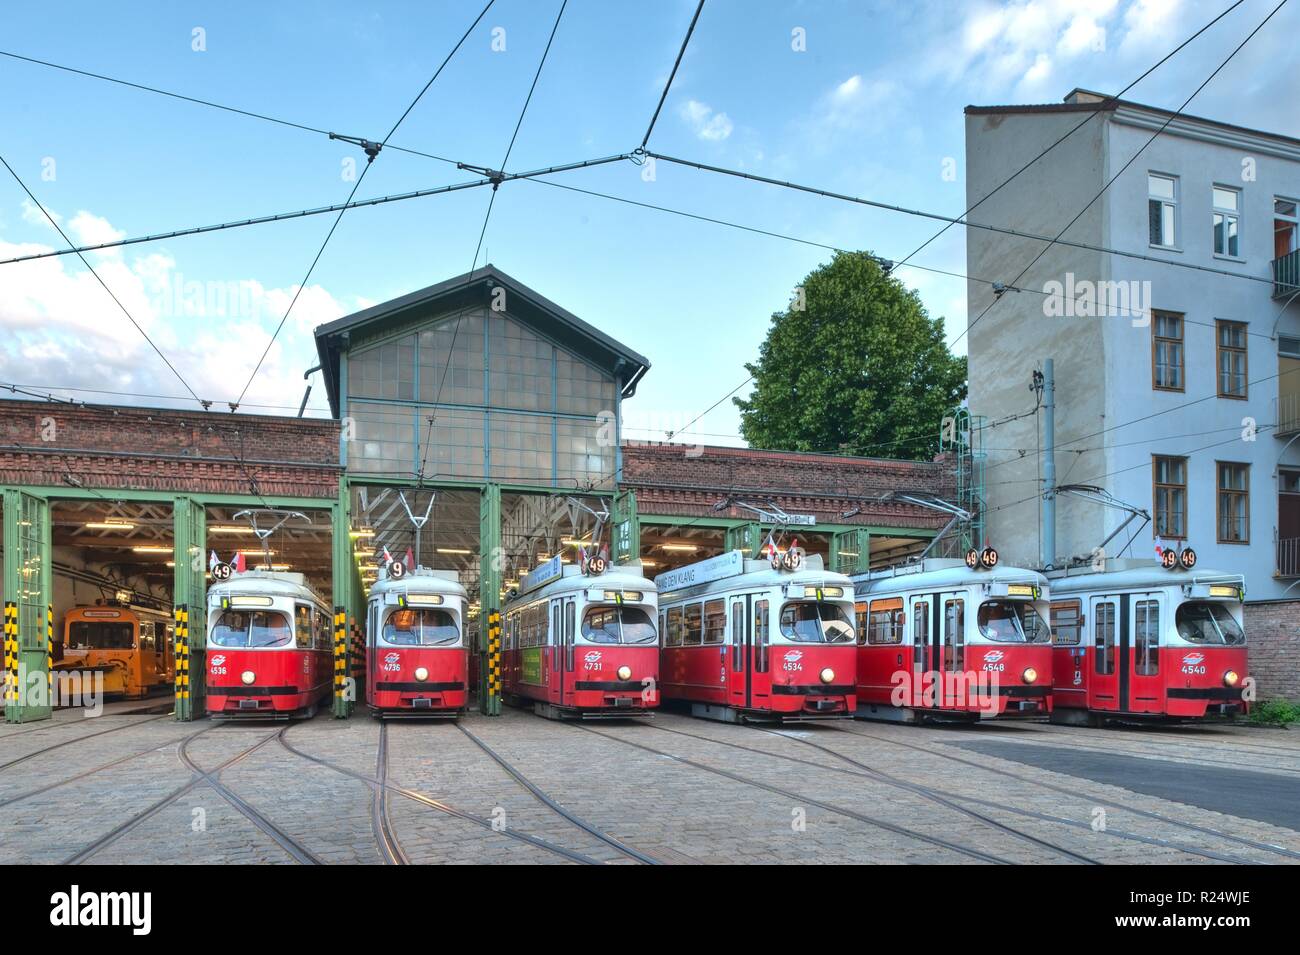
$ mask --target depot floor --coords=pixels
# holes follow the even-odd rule
[[[717,724],[666,711],[645,722],[556,723],[510,708],[498,719],[471,714],[459,723],[378,722],[361,713],[346,722],[323,716],[302,724],[175,722],[167,715],[116,703],[94,720],[63,710],[50,723],[0,726],[0,807],[5,825],[0,864],[27,863],[745,863],[1292,863],[1300,861],[1300,733],[1235,726],[1081,729],[1025,723],[940,727],[868,723],[800,725],[775,729]]]

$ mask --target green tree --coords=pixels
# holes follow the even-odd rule
[[[944,342],[942,319],[931,319],[915,293],[884,271],[871,254],[838,252],[832,261],[808,274],[800,287],[803,291],[784,312],[775,313],[757,362],[745,365],[756,381],[749,399],[732,399],[741,411],[741,431],[751,446],[768,449],[857,454],[882,457],[924,459],[935,453],[942,418],[964,399],[966,392],[966,358],[952,355]]]

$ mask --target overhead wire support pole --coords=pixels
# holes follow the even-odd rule
[[[640,145],[640,151],[644,152],[673,83],[703,8],[705,0],[699,0],[698,4],[682,43],[675,61],[653,115]]]
[[[121,247],[287,220],[426,197],[489,185],[491,181],[485,178],[441,186],[299,210],[127,238],[101,243],[33,253],[0,260],[0,266],[39,259]],[[551,166],[518,173],[501,173],[503,181],[523,180],[602,165],[630,159],[631,153],[616,155]],[[477,172],[481,167],[458,163],[461,168]]]

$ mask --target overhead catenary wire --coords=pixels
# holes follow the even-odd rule
[[[175,366],[154,341],[89,262],[82,253],[77,252],[78,257],[86,268],[112,299],[121,311],[195,401],[199,403],[206,410],[208,406],[200,398]],[[74,245],[57,221],[39,201],[4,157],[0,155],[0,162],[19,185],[31,201],[70,247]]]
[[[640,150],[645,150],[666,100],[693,34],[703,8],[705,0],[699,0],[698,4],[689,25],[670,73],[640,145]]]
[[[944,234],[954,225],[961,223],[974,211],[1045,156],[1072,136],[1145,79],[1224,17],[1242,4],[1245,0],[1237,0],[1218,14],[1117,93],[1107,97],[1086,115],[1084,119],[1072,127],[965,210],[956,222],[948,222],[895,265],[902,266]]]
[[[561,0],[561,3],[507,147],[499,169],[504,169],[507,165],[539,81],[567,5],[568,0]],[[473,281],[473,277],[491,216],[500,180],[494,182],[476,245],[470,268],[465,280],[467,284]],[[463,310],[456,319],[450,344],[433,402],[437,406],[441,396],[464,315]],[[436,419],[436,406],[429,418],[424,450],[418,474],[419,481],[424,482],[424,473],[433,425]]]
[[[352,202],[375,158],[395,133],[490,9],[495,0],[489,0],[436,69],[430,79],[407,107],[374,151],[367,149],[368,160],[354,183],[347,202]],[[339,211],[307,270],[303,279],[296,287],[284,313],[231,410],[235,408],[247,393],[307,284],[346,211],[346,203]]]
[[[1141,146],[1112,176],[1106,180],[1098,191],[1060,231],[1055,237],[1051,239],[1015,277],[1009,284],[1015,286],[1065,234],[1105,193],[1108,189],[1182,113],[1191,102],[1228,64],[1289,0],[1281,0],[1195,89],[1176,110],[1166,117],[1164,121]],[[975,327],[1004,296],[996,295],[974,320],[968,323],[966,327],[948,347],[953,346]],[[1272,278],[1264,280],[1273,285]]]
[[[223,104],[217,102],[111,76],[1,49],[0,56],[126,87],[290,128],[328,137],[338,135],[325,129],[276,117],[263,113]],[[456,165],[456,160],[431,153],[387,143],[388,149]]]

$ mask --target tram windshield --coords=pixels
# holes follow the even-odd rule
[[[657,642],[657,634],[653,620],[643,608],[628,606],[604,606],[590,608],[583,617],[582,635],[587,641],[602,644],[649,644]]]
[[[1223,645],[1240,645],[1245,643],[1245,635],[1240,625],[1225,605],[1202,601],[1188,601],[1178,607],[1175,615],[1177,630],[1181,638],[1192,643]]]
[[[428,608],[412,609],[394,610],[389,616],[382,631],[382,639],[389,644],[403,646],[443,646],[457,643],[460,635],[456,620],[452,613],[443,609]]]
[[[75,649],[92,649],[107,650],[130,649],[134,648],[134,626],[129,622],[86,621],[71,621],[68,630],[67,647]]]
[[[259,610],[248,611],[238,610],[224,610],[213,625],[210,640],[213,645],[230,648],[271,648],[287,646],[293,639],[293,630],[287,616],[282,612]]]
[[[842,643],[854,641],[854,634],[852,620],[844,606],[836,603],[812,601],[790,601],[783,606],[780,620],[781,632],[785,638],[795,642],[812,643]]]
[[[1037,643],[1050,641],[1050,629],[1029,601],[987,600],[980,605],[977,616],[978,631],[984,638],[998,642],[1017,643]]]

